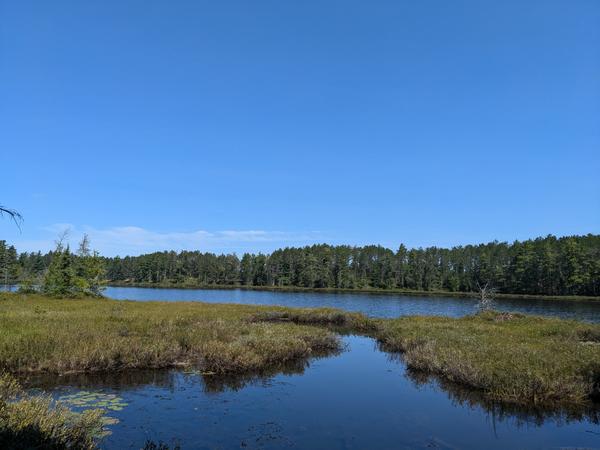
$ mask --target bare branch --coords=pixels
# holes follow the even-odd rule
[[[68,239],[70,232],[70,228],[66,228],[60,233],[55,241],[56,249],[57,252],[62,252],[64,249],[64,245],[65,241],[68,241]]]
[[[490,310],[493,305],[494,296],[496,292],[495,288],[490,287],[490,281],[486,282],[484,286],[482,287],[478,280],[476,284],[479,291],[479,300],[477,306],[479,310],[483,311]]]
[[[0,216],[7,215],[14,221],[20,232],[21,230],[21,223],[23,222],[23,218],[21,214],[17,211],[13,209],[7,208],[0,205]]]

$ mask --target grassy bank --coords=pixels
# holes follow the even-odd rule
[[[294,359],[309,357],[316,352],[338,349],[340,344],[337,336],[328,330],[286,323],[274,324],[248,322],[247,318],[266,308],[237,305],[222,305],[195,303],[126,302],[103,299],[51,299],[36,295],[0,294],[0,368],[13,372],[33,372],[40,371],[60,373],[172,367],[179,365],[195,365],[204,371],[218,373],[253,371]]]
[[[328,309],[296,309],[222,304],[145,302],[81,299],[57,300],[34,295],[0,294],[0,368],[12,372],[52,372],[59,373],[105,371],[195,365],[202,371],[219,374],[254,372],[339,349],[340,343],[334,329],[372,336],[388,351],[400,352],[410,368],[425,371],[479,390],[491,399],[522,404],[559,405],[584,404],[600,394],[600,326],[568,321],[492,312],[459,319],[436,317],[409,317],[394,319],[370,319],[361,315]]]
[[[273,324],[251,321],[250,317],[261,312],[262,308],[233,305],[212,305],[195,303],[121,302],[103,299],[51,299],[43,296],[0,293],[0,448],[94,449],[102,427],[100,411],[78,415],[42,396],[26,397],[12,377],[2,371],[18,374],[36,372],[65,373],[112,371],[193,365],[205,373],[221,374],[270,371],[274,372],[278,367],[313,356],[339,350],[341,341],[329,330],[289,323]]]
[[[488,312],[457,319],[448,317],[416,316],[393,319],[368,319],[361,315],[319,310],[264,311],[253,319],[258,321],[287,322],[302,324],[329,325],[339,329],[367,335],[377,339],[384,351],[400,353],[410,369],[436,375],[444,379],[478,390],[489,400],[530,406],[561,407],[590,404],[594,401],[600,401],[600,326],[568,320],[553,319],[510,313]]]
[[[512,314],[491,312],[458,319],[439,317],[421,317],[401,318],[384,322],[376,335],[385,350],[401,352],[409,368],[436,374],[447,380],[457,382],[482,391],[492,400],[529,405],[555,405],[584,404],[600,397],[600,327],[569,321]]]
[[[478,298],[479,294],[475,292],[462,292],[438,290],[427,291],[417,290],[395,289],[363,288],[309,288],[290,286],[263,286],[199,284],[186,282],[182,283],[142,283],[120,282],[106,282],[106,286],[123,287],[133,287],[175,289],[199,289],[222,290],[230,290],[237,289],[255,291],[290,292],[338,293],[357,294],[388,295],[427,296],[462,298]],[[600,297],[588,296],[558,296],[502,293],[497,293],[494,297],[498,299],[545,300],[586,301],[591,301],[600,302]]]

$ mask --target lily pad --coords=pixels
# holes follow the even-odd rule
[[[59,397],[58,401],[63,403],[70,407],[85,409],[103,409],[108,410],[119,411],[129,405],[122,398],[114,394],[109,394],[101,392],[96,392],[80,391],[80,392]]]

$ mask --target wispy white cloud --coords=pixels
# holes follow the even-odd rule
[[[212,231],[200,230],[185,232],[158,232],[135,226],[125,226],[100,229],[88,226],[78,227],[72,224],[64,223],[58,223],[42,228],[46,235],[43,239],[25,239],[15,242],[19,251],[46,251],[54,247],[56,236],[69,229],[68,238],[71,246],[75,246],[84,233],[88,234],[91,240],[93,248],[108,256],[117,255],[135,255],[148,252],[167,250],[194,250],[220,252],[270,251],[279,247],[294,245],[304,245],[324,241],[323,233],[313,231],[305,232],[272,231],[260,230],[234,230]]]
[[[44,231],[58,235],[65,232],[70,232],[74,229],[76,228],[75,225],[68,223],[56,223],[51,225],[40,228]]]

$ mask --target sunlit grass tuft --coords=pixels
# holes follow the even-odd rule
[[[17,381],[11,376],[5,373],[0,373],[0,448],[5,449],[93,449],[103,432],[103,412],[99,410],[88,410],[81,413],[74,413],[63,405],[55,403],[50,396],[43,395],[31,396],[22,391]]]
[[[483,391],[490,399],[527,405],[540,404],[579,404],[588,402],[600,394],[600,344],[590,341],[600,333],[600,326],[583,324],[579,322],[513,314],[508,317],[504,313],[490,312],[458,319],[439,317],[407,317],[381,322],[378,338],[387,350],[402,352],[404,360],[410,368],[437,374],[448,380],[457,382]]]
[[[217,374],[238,374],[269,369],[325,353],[339,351],[341,344],[335,330],[367,335],[379,340],[388,351],[401,352],[409,368],[425,371],[478,390],[492,400],[531,405],[563,405],[588,403],[600,394],[600,326],[572,321],[536,317],[517,314],[490,312],[458,319],[443,317],[406,317],[395,319],[370,319],[360,314],[330,309],[300,309],[189,302],[136,302],[84,299],[57,300],[31,295],[0,294],[0,368],[13,372],[87,372],[182,366],[192,366],[201,371]]]
[[[256,370],[295,359],[306,358],[316,353],[339,350],[340,346],[339,338],[328,330],[288,323],[266,323],[249,320],[252,316],[269,309],[260,307],[196,303],[135,302],[89,299],[50,299],[40,296],[25,296],[2,294],[0,301],[0,368],[13,372],[52,372],[57,373],[105,371],[147,368],[161,368],[192,364],[203,370],[218,373],[238,373]]]

